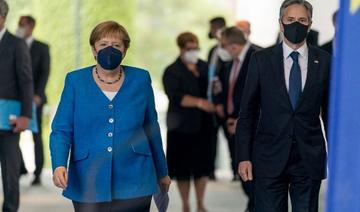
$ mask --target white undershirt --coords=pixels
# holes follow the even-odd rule
[[[5,26],[0,32],[0,41],[1,41],[6,31],[6,30]]]
[[[117,93],[117,91],[112,92],[114,91],[106,91],[102,90],[102,91],[107,98],[111,101],[113,100]]]

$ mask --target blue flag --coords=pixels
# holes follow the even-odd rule
[[[329,123],[329,179],[328,184],[327,207],[327,212],[353,212],[360,211],[360,0],[340,0],[340,8],[337,17],[337,28],[335,44],[335,56],[333,59],[333,67],[332,72]]]

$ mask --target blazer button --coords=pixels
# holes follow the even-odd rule
[[[109,121],[109,123],[114,123],[114,119],[112,118],[110,118]]]
[[[108,152],[112,152],[112,147],[108,147],[107,150]]]
[[[113,109],[113,105],[111,104],[109,104],[108,107],[109,109]]]
[[[111,132],[109,132],[108,135],[108,137],[111,137],[109,138],[113,137],[113,133]]]

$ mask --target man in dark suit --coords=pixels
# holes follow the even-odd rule
[[[4,196],[3,211],[17,211],[19,206],[19,181],[21,157],[19,145],[20,132],[24,130],[28,127],[32,109],[33,86],[30,57],[28,49],[24,41],[15,37],[6,30],[5,23],[9,8],[5,0],[0,0],[0,86],[0,99],[7,100],[5,99],[18,100],[21,104],[21,109],[20,116],[10,122],[13,126],[13,131],[4,130],[0,130],[0,158]]]
[[[331,55],[333,54],[333,48],[334,38],[324,44],[319,48],[321,48],[326,51]],[[332,17],[332,22],[334,27],[336,28],[336,20],[337,12],[335,12]]]
[[[239,160],[239,174],[244,181],[254,181],[254,187],[255,211],[278,212],[288,212],[288,194],[290,194],[292,205],[292,211],[318,211],[318,198],[321,181],[326,175],[326,156],[325,141],[321,125],[320,115],[321,113],[326,128],[326,113],[328,94],[330,62],[330,54],[316,47],[306,44],[306,37],[312,22],[312,7],[309,2],[302,0],[285,0],[281,6],[279,19],[281,31],[284,35],[284,42],[274,47],[262,50],[253,54],[250,62],[248,76],[244,90],[236,132],[237,153]],[[259,120],[256,113],[259,106],[261,110]],[[255,128],[257,134],[253,134]]]
[[[34,85],[34,95],[33,100],[37,107],[37,115],[38,127],[39,131],[37,133],[33,133],[35,154],[35,169],[34,174],[35,176],[32,182],[32,185],[41,185],[41,178],[40,178],[44,162],[43,143],[41,133],[42,133],[42,129],[41,125],[42,121],[42,115],[43,107],[47,100],[45,93],[45,90],[48,79],[50,68],[50,60],[49,49],[48,45],[33,38],[33,31],[36,23],[34,18],[30,16],[22,16],[19,21],[19,27],[17,32],[18,36],[24,39],[30,49],[30,52],[32,64],[33,77]],[[22,160],[22,173],[27,172]]]
[[[222,113],[218,113],[223,110],[216,97],[221,91],[221,86],[219,82],[219,76],[223,74],[222,68],[224,61],[220,57],[218,53],[220,40],[220,33],[222,29],[226,27],[226,20],[222,17],[215,17],[210,20],[209,25],[209,38],[217,40],[217,44],[213,46],[209,52],[208,57],[208,68],[209,66],[208,75],[208,81],[207,98],[209,102],[216,104],[219,112],[213,114],[214,129],[209,133],[212,133],[211,137],[211,141],[209,141],[211,156],[212,170],[210,176],[209,175],[210,180],[216,180],[215,171],[215,164],[217,148],[217,136],[219,127],[224,124],[223,118],[224,118]]]
[[[221,46],[232,56],[232,61],[225,64],[226,75],[225,79],[222,83],[223,85],[222,102],[224,106],[224,110],[226,122],[226,135],[228,142],[231,159],[231,165],[235,179],[239,176],[237,173],[237,165],[235,155],[235,128],[240,108],[240,104],[244,89],[245,80],[248,73],[248,67],[251,56],[258,49],[251,44],[245,37],[244,33],[237,27],[229,27],[222,31],[221,38]],[[250,183],[242,182],[243,188],[250,201],[251,193],[251,187]],[[248,207],[249,211],[253,202],[249,201]]]
[[[242,30],[245,36],[245,38],[249,41],[247,42],[251,42],[251,45],[259,50],[262,49],[264,49],[260,46],[255,44],[250,41],[251,29],[251,25],[249,21],[247,20],[240,20],[236,22],[236,27],[237,27],[241,30]]]

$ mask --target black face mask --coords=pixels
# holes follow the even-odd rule
[[[214,37],[212,33],[210,31],[208,34],[209,39],[213,39]]]
[[[282,23],[284,28],[284,35],[287,40],[294,44],[298,44],[304,41],[306,38],[308,34],[308,30],[309,26],[301,24],[301,23],[296,21],[290,24],[286,24]]]

